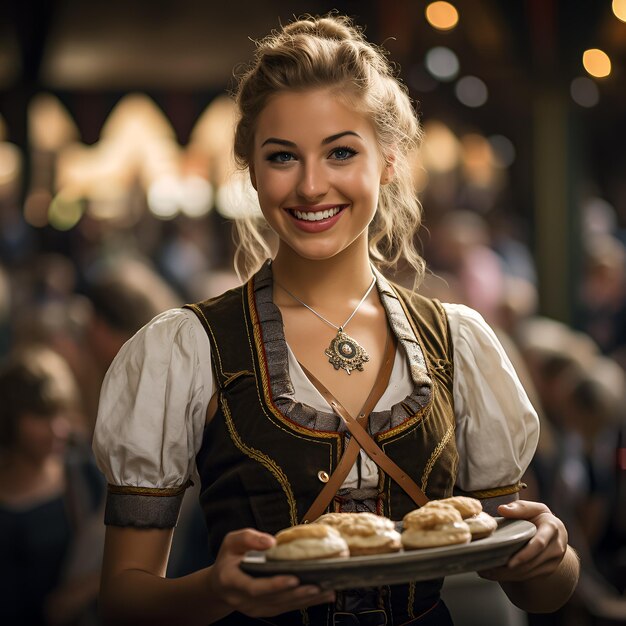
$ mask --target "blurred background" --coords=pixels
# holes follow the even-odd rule
[[[512,612],[493,594],[493,622],[471,615],[478,594],[486,589],[477,577],[459,577],[448,589],[459,624],[626,624],[626,462],[624,386],[626,344],[626,0],[453,0],[448,3],[422,0],[296,1],[263,0],[216,3],[197,0],[31,0],[0,3],[0,356],[4,363],[0,385],[0,613],[3,623],[94,624],[101,537],[102,483],[88,451],[102,377],[121,344],[159,311],[217,294],[239,282],[233,271],[232,224],[243,216],[258,215],[258,206],[245,178],[234,172],[231,153],[233,71],[251,57],[256,39],[297,15],[337,10],[353,17],[372,42],[385,45],[414,98],[426,135],[414,162],[415,186],[424,206],[424,227],[418,236],[430,268],[422,289],[425,294],[475,307],[498,332],[541,416],[542,437],[523,497],[543,500],[566,521],[585,570],[576,596],[560,614],[543,618]],[[203,529],[189,496],[175,542],[170,574],[179,575],[203,565]],[[18,387],[30,401],[13,406],[6,398]],[[400,268],[394,279],[410,285],[411,277]],[[54,537],[41,546],[42,529]]]

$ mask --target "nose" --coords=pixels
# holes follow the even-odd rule
[[[303,162],[297,188],[297,192],[299,196],[305,200],[310,201],[316,200],[325,196],[329,188],[329,182],[327,174],[323,165],[314,161]]]

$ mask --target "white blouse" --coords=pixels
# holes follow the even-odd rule
[[[127,341],[110,366],[103,383],[93,445],[98,464],[110,484],[118,486],[152,488],[174,488],[183,485],[195,472],[195,456],[201,446],[208,403],[216,388],[210,365],[211,351],[207,335],[196,315],[187,309],[172,309],[159,315]],[[504,350],[491,329],[477,312],[463,305],[443,304],[449,321],[454,354],[454,376],[453,391],[459,461],[457,486],[466,491],[475,491],[513,484],[519,481],[534,454],[539,434],[538,418]],[[403,349],[398,345],[389,385],[373,410],[380,411],[404,399],[412,390],[413,385]],[[328,413],[331,408],[306,376],[289,349],[289,371],[297,400]],[[362,452],[361,487],[376,486],[379,468]],[[343,483],[345,487],[357,486],[356,465]]]

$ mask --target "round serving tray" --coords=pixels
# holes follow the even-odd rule
[[[482,570],[504,565],[510,557],[528,542],[537,531],[533,523],[523,520],[507,520],[498,517],[498,528],[490,537],[474,541],[468,544],[440,547],[378,555],[315,560],[285,561],[266,560],[262,552],[248,552],[240,565],[243,571],[255,577],[289,574],[297,576],[302,584],[315,584],[325,589],[345,589],[376,586],[432,579],[465,572]]]

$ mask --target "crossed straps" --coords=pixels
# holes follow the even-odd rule
[[[301,364],[302,369],[336,414],[342,419],[352,436],[334,471],[326,484],[302,519],[302,524],[314,521],[324,513],[340,488],[355,462],[362,448],[372,460],[400,486],[419,507],[429,501],[425,494],[405,472],[383,452],[365,429],[371,412],[387,387],[392,371],[395,354],[395,343],[388,333],[382,364],[376,380],[357,418],[352,417],[343,406],[320,381]]]

